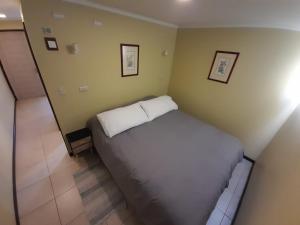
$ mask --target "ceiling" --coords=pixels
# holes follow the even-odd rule
[[[300,31],[300,0],[75,0],[75,2],[91,3],[93,5],[98,5],[102,8],[107,6],[113,9],[116,9],[146,17],[170,24],[185,28],[202,27],[257,27],[278,28],[296,30]],[[0,0],[0,12],[7,15],[6,20],[21,20],[20,5],[20,0]]]
[[[20,11],[21,5],[19,0],[0,0],[0,13],[3,13],[8,17],[4,19],[0,19],[0,21],[3,20],[21,20],[21,15]]]
[[[176,25],[180,27],[258,27],[279,28],[296,30],[300,30],[300,0],[80,0],[78,1],[97,3],[106,6],[112,7],[133,13],[159,20]]]

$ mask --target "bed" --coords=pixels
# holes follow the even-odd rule
[[[239,141],[234,137],[177,109],[159,117],[152,121],[125,131],[111,138],[106,137],[96,116],[88,120],[88,126],[92,133],[95,148],[104,163],[112,175],[116,183],[124,195],[128,203],[134,210],[142,222],[146,225],[205,225],[219,197],[227,186],[233,170],[243,157],[243,148]]]

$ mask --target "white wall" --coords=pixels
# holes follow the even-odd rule
[[[13,196],[12,173],[12,163],[13,141],[13,134],[14,112],[14,98],[6,82],[5,78],[1,69],[0,70],[0,224],[11,225],[15,224],[15,217],[13,203]]]

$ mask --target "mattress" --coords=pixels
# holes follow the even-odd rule
[[[205,225],[219,197],[227,186],[233,170],[243,157],[243,148],[240,142],[234,137],[177,109],[168,113],[152,121],[126,131],[111,138],[106,137],[96,116],[88,121],[88,126],[92,132],[93,140],[96,150],[113,177],[128,202],[145,225]]]

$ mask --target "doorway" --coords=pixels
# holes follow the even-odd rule
[[[2,62],[3,67],[7,75],[7,78],[13,90],[15,95],[18,100],[46,96],[45,91],[39,76],[38,71],[36,66],[28,44],[24,30],[1,30],[0,35],[0,58]]]
[[[44,190],[39,189],[42,185],[50,195],[54,196],[54,193],[50,178],[59,166],[63,167],[67,162],[73,163],[66,148],[57,119],[45,87],[37,64],[24,25],[24,29],[10,30],[0,30],[0,68],[5,76],[8,85],[11,89],[16,100],[15,115],[15,124],[13,168],[12,176],[13,182],[13,190],[16,224],[30,223],[31,224],[38,224],[42,222],[37,219],[45,218],[43,205],[52,204],[54,211],[52,215],[58,215],[56,201],[52,199],[45,199],[43,204],[33,196],[33,192],[38,189],[42,193]]]

